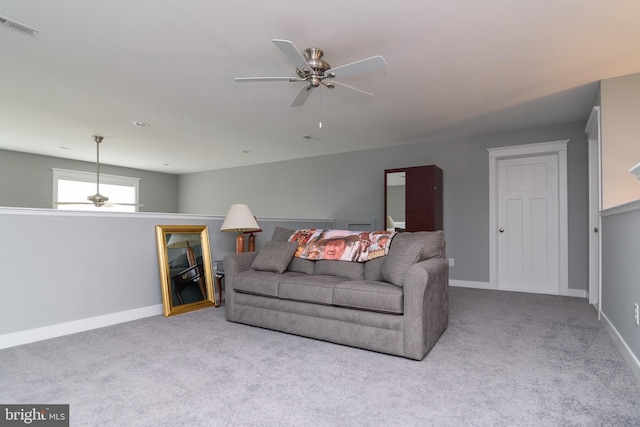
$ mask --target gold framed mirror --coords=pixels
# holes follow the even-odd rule
[[[214,291],[208,228],[204,225],[156,225],[156,235],[162,294],[164,316],[167,317],[215,305],[216,297]]]

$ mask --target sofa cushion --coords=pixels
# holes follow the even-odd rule
[[[277,273],[281,273],[285,271],[291,260],[298,246],[296,242],[275,242],[271,241],[266,243],[256,256],[251,265],[251,269],[262,271],[269,271]]]
[[[290,236],[293,234],[294,230],[290,230],[282,227],[276,226],[273,233],[271,240],[271,241],[280,242],[287,242]]]
[[[280,281],[286,279],[290,276],[294,276],[299,273],[287,273],[281,274],[265,271],[247,270],[238,274],[233,277],[233,286],[234,290],[241,292],[273,297],[278,297],[278,285]]]
[[[427,231],[400,233],[396,234],[392,240],[391,244],[391,248],[393,248],[395,244],[409,243],[415,241],[422,241],[424,246],[422,253],[419,259],[420,261],[434,257],[444,257],[444,232],[440,230],[438,231]],[[390,249],[389,254],[394,250]]]
[[[381,270],[384,263],[386,257],[380,257],[369,261],[365,263],[364,280],[378,281],[382,281]]]
[[[340,306],[391,313],[398,314],[403,314],[403,289],[388,283],[377,281],[348,281],[338,284],[333,290],[333,304]]]
[[[420,258],[424,248],[424,242],[420,240],[403,239],[396,241],[394,237],[389,253],[386,257],[381,269],[381,276],[383,281],[391,283],[397,286],[403,286],[405,274],[411,266],[415,264]]]
[[[307,276],[296,276],[288,277],[280,282],[278,289],[278,298],[283,299],[331,305],[333,297],[333,288],[338,284],[344,282],[344,279],[336,276],[325,276],[321,275]]]
[[[297,272],[312,275],[314,274],[314,266],[315,262],[311,260],[298,258],[294,256],[291,260],[287,268],[287,271]]]
[[[362,280],[364,276],[365,263],[334,260],[319,260],[315,262],[314,275],[322,275],[337,276],[354,280]]]

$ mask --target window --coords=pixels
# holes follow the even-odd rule
[[[54,208],[62,210],[74,210],[95,211],[108,209],[109,212],[138,212],[138,206],[130,206],[120,205],[116,203],[129,203],[138,204],[139,196],[139,178],[100,174],[100,184],[99,193],[109,198],[108,204],[103,207],[97,207],[91,204],[54,204]],[[87,197],[96,193],[96,174],[94,173],[53,168],[53,200],[59,202],[76,202],[89,203]]]

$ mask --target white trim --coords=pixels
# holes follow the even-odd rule
[[[52,168],[53,176],[59,178],[96,183],[96,172],[89,172],[56,168]],[[142,178],[124,176],[120,175],[115,175],[100,173],[100,182],[122,185],[132,186],[137,185]]]
[[[494,290],[496,289],[490,286],[492,285],[488,282],[469,281],[463,280],[455,280],[449,279],[449,287],[458,287],[478,289]]]
[[[571,297],[582,298],[586,299],[588,296],[588,292],[585,290],[573,289],[569,288],[568,290],[568,294],[567,296]]]
[[[600,314],[606,329],[613,341],[615,346],[620,352],[638,381],[640,381],[640,362],[614,326],[604,313]]]
[[[139,212],[124,212],[100,211],[66,211],[54,209],[32,208],[0,207],[0,215],[5,214],[9,214],[13,215],[17,214],[24,215],[47,216],[87,216],[112,217],[151,218],[175,220],[179,219],[192,220],[203,220],[224,219],[225,215],[209,215],[195,214],[173,213]]]
[[[600,320],[602,303],[602,291],[601,287],[602,279],[601,275],[602,269],[602,241],[601,237],[602,227],[600,213],[602,209],[602,195],[601,144],[600,107],[594,106],[589,116],[585,129],[588,139],[589,207],[589,237],[588,241],[589,263],[588,291],[589,303],[596,306],[598,313],[598,317]]]
[[[114,313],[67,322],[33,329],[0,335],[0,349],[7,348],[30,343],[76,333],[104,327],[158,315],[162,315],[163,311],[162,303],[155,305]]]
[[[493,287],[490,282],[479,282],[475,281],[455,280],[449,279],[449,287],[457,287],[478,289],[491,290],[497,289]],[[587,298],[587,290],[572,289],[568,289],[568,297]],[[510,290],[513,292],[538,293],[536,291]]]
[[[601,216],[604,217],[630,212],[636,211],[640,210],[640,199],[635,201],[631,202],[604,210],[601,212]]]
[[[568,199],[567,176],[567,145],[570,140],[560,140],[548,142],[500,147],[488,148],[489,156],[489,247],[490,254],[489,281],[492,289],[497,289],[498,282],[497,271],[497,191],[497,169],[498,160],[512,158],[533,156],[549,154],[558,156],[559,213],[559,295],[568,295]]]

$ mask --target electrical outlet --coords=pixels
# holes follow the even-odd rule
[[[638,303],[635,303],[634,306],[634,312],[635,324],[639,326],[640,326],[640,309]]]
[[[455,266],[455,262],[454,258],[449,258],[449,266],[451,267]]]

